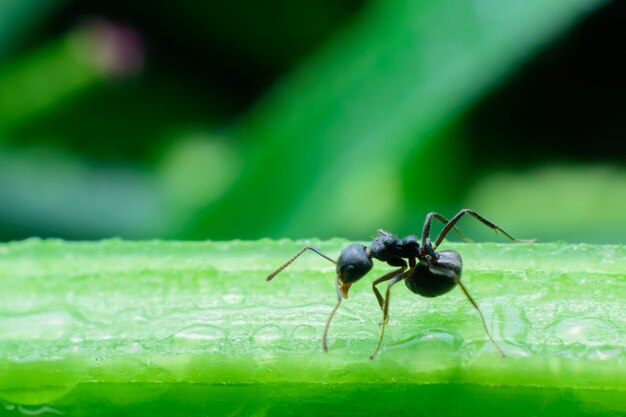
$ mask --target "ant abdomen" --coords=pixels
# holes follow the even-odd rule
[[[449,250],[436,253],[438,256],[435,264],[427,265],[424,263],[418,263],[411,274],[405,278],[405,284],[412,292],[424,297],[433,298],[447,293],[453,289],[457,284],[453,276],[460,280],[462,272],[462,258],[458,252]]]

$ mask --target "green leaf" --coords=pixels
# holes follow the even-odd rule
[[[546,165],[525,171],[492,173],[477,181],[469,192],[465,205],[469,207],[481,207],[481,211],[488,213],[498,213],[498,221],[512,230],[523,230],[526,236],[531,236],[541,241],[558,240],[573,242],[623,242],[626,235],[626,223],[623,218],[626,211],[626,170],[618,166],[602,165],[590,166]],[[485,230],[475,223],[469,223],[462,230],[469,230],[468,235],[479,238],[485,234]]]
[[[321,351],[321,332],[335,300],[334,265],[312,253],[307,253],[269,283],[264,278],[307,243],[336,258],[345,240],[319,241],[143,242],[108,241],[89,243],[30,240],[0,245],[0,397],[5,410],[73,415],[311,415],[457,415],[506,416],[624,415],[625,353],[626,247],[558,244],[446,244],[441,249],[456,249],[464,256],[464,283],[481,307],[490,329],[508,357],[500,358],[486,337],[476,312],[458,289],[436,299],[420,298],[399,285],[392,290],[389,322],[382,351],[375,361],[368,359],[378,339],[381,313],[369,286],[372,279],[388,270],[379,263],[363,284],[356,283],[333,321],[329,335],[330,353]]]
[[[123,36],[116,33],[116,27],[112,24],[93,21],[82,25],[67,34],[0,68],[0,133],[4,133],[21,124],[35,120],[42,114],[103,83],[112,77],[126,75],[138,69],[138,47],[132,35]],[[131,50],[128,57],[124,57],[124,48]]]
[[[66,0],[2,0],[0,3],[0,62],[4,59],[31,27],[39,23],[53,10]]]
[[[318,236],[353,235],[366,227],[373,228],[385,222],[391,229],[406,220],[406,207],[411,204],[418,212],[432,210],[431,201],[453,202],[459,199],[445,184],[462,183],[467,177],[462,170],[462,150],[455,139],[435,142],[436,136],[490,89],[498,84],[528,57],[587,13],[599,1],[541,0],[514,2],[451,0],[441,2],[396,0],[372,2],[354,23],[284,80],[250,112],[234,134],[240,140],[259,144],[240,180],[225,197],[192,222],[188,230],[191,236],[217,238],[310,235],[309,225],[317,222],[322,215],[327,220],[315,229]],[[237,218],[235,225],[219,221],[227,216]],[[404,199],[401,189],[410,189],[412,197]],[[402,174],[407,168],[412,175],[404,179]],[[252,204],[255,210],[253,216],[249,211]]]

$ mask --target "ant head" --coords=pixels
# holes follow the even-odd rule
[[[370,271],[373,266],[372,258],[367,254],[365,245],[359,244],[352,244],[343,249],[337,261],[336,269],[342,294],[344,298],[348,298],[348,291],[352,283],[356,282]]]

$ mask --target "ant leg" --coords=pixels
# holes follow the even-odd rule
[[[308,249],[314,252],[328,260],[334,264],[336,264],[336,261],[326,255],[322,253],[314,247],[310,247],[306,246],[301,250],[294,256],[284,264],[272,273],[266,278],[267,282],[271,280],[294,261]]]
[[[374,359],[378,352],[381,346],[384,335],[385,326],[389,319],[389,310],[390,290],[393,285],[407,277],[411,270],[409,270],[393,277],[387,288],[383,310],[383,321],[381,324],[381,334],[378,343],[374,352],[370,355],[370,359]]]
[[[377,279],[372,283],[372,287],[381,309],[384,313],[384,300],[380,292],[375,286],[382,282],[387,281],[405,272],[407,267],[406,265],[398,269],[390,272]]]
[[[449,224],[449,221],[439,214],[435,212],[431,212],[427,214],[423,228],[422,235],[422,245],[426,246],[425,240],[429,237],[430,233],[430,229],[433,218],[439,221],[445,226]],[[458,235],[461,239],[468,243],[472,243],[473,241],[460,232],[460,230],[452,225],[452,228]]]
[[[474,211],[469,209],[463,209],[458,213],[445,225],[443,229],[438,236],[434,244],[435,249],[439,246],[445,237],[458,221],[462,217],[466,214],[468,214],[475,218],[490,228],[497,232],[500,232],[506,236],[506,237],[515,242],[525,242],[529,243],[534,241],[530,240],[520,240],[515,238],[504,230],[498,226],[489,221]]]
[[[335,313],[338,309],[341,303],[342,299],[342,294],[341,289],[339,285],[339,275],[337,275],[335,279],[335,283],[337,292],[337,303],[332,311],[329,316],[323,333],[323,351],[328,352],[327,340],[327,336],[331,321]]]
[[[505,354],[495,341],[488,329],[485,319],[478,305],[471,296],[459,278],[457,273],[450,269],[446,267],[438,267],[432,264],[429,268],[430,271],[436,274],[443,275],[449,277],[454,280],[457,285],[461,288],[467,298],[471,303],[478,313],[482,322],[485,331],[488,337],[495,347],[499,353],[501,357],[505,357]]]
[[[453,227],[453,229],[462,240],[468,243],[473,243],[473,240],[464,235],[457,227]],[[433,212],[433,217],[440,222],[445,226],[449,221],[439,214]]]

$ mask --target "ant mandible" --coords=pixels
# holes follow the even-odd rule
[[[359,244],[352,244],[344,248],[336,261],[313,247],[307,246],[266,278],[268,282],[307,250],[313,251],[336,265],[335,285],[337,292],[337,303],[329,315],[323,334],[323,349],[328,352],[327,335],[331,321],[343,298],[347,299],[350,286],[367,274],[373,268],[373,259],[385,262],[389,265],[398,268],[373,281],[372,288],[383,314],[383,320],[381,324],[381,334],[375,350],[369,358],[374,359],[381,346],[386,325],[389,319],[389,310],[390,290],[397,283],[404,280],[405,284],[413,293],[430,298],[445,294],[458,285],[480,316],[485,332],[501,356],[506,356],[488,330],[484,317],[479,307],[460,280],[462,272],[462,258],[458,252],[451,250],[435,252],[448,233],[453,229],[463,240],[470,241],[454,225],[467,213],[496,232],[500,232],[514,242],[533,242],[515,238],[471,209],[463,209],[448,221],[438,213],[432,212],[427,215],[423,227],[421,244],[413,234],[402,239],[383,230],[378,230],[378,236],[374,238],[369,247]],[[433,218],[445,225],[433,244],[429,237]],[[384,299],[376,286],[384,281],[389,281]]]

